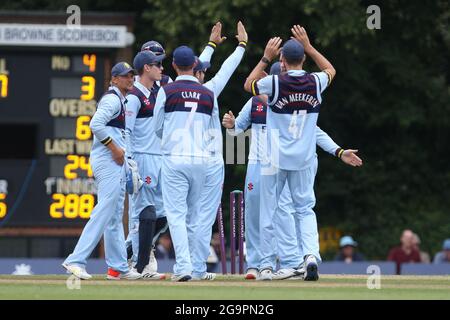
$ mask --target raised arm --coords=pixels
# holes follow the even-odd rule
[[[222,37],[222,26],[221,22],[217,22],[212,28],[208,43],[199,57],[200,62],[201,61],[210,62],[213,54],[217,46],[227,39],[225,38],[227,37]]]
[[[214,93],[217,98],[223,90],[229,80],[241,61],[245,52],[246,44],[247,46],[248,36],[244,26],[240,20],[237,25],[237,33],[236,37],[239,43],[237,47],[233,53],[226,59],[217,73],[212,79],[205,84],[205,86],[211,89]]]
[[[336,75],[336,71],[331,63],[318,51],[312,46],[310,42],[307,34],[305,29],[299,25],[294,25],[291,29],[294,38],[298,41],[303,44],[305,52],[316,64],[321,71],[326,73],[328,77],[328,86]]]
[[[259,94],[255,90],[256,82],[261,76],[264,72],[265,68],[269,65],[272,60],[279,55],[281,49],[280,47],[282,40],[280,37],[274,37],[269,40],[264,51],[264,55],[255,67],[246,80],[244,87],[245,91],[252,93],[254,95]]]

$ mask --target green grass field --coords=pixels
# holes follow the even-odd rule
[[[253,281],[244,281],[242,276],[219,276],[215,281],[175,283],[169,280],[161,281],[107,281],[103,275],[96,276],[91,280],[81,282],[80,289],[69,290],[66,285],[67,276],[50,275],[46,276],[22,276],[0,275],[0,299],[148,299],[175,300],[179,299],[200,300],[205,299],[220,300],[224,299],[239,300],[268,300],[287,299],[291,300],[318,299],[444,299],[450,299],[450,277],[446,276],[381,276],[381,289],[367,289],[367,276],[322,275],[318,282],[306,282],[298,280],[288,280],[267,282]]]

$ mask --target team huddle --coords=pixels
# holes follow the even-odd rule
[[[188,46],[179,46],[173,53],[172,65],[177,74],[175,81],[163,73],[162,62],[166,57],[164,48],[156,40],[145,43],[134,58],[133,65],[120,61],[111,70],[111,86],[100,100],[90,125],[94,138],[90,161],[97,185],[98,200],[73,252],[63,263],[64,269],[81,279],[91,279],[86,270],[87,260],[103,235],[108,279],[147,280],[164,280],[166,275],[158,272],[153,248],[160,235],[169,229],[176,258],[171,281],[214,280],[216,275],[207,271],[212,230],[221,201],[224,181],[224,163],[222,151],[222,124],[230,135],[237,135],[251,127],[252,135],[245,185],[245,201],[246,279],[269,280],[297,279],[318,280],[318,265],[321,261],[316,217],[313,210],[315,199],[313,187],[318,165],[315,144],[353,167],[362,165],[362,161],[356,154],[357,150],[343,150],[317,124],[323,92],[335,77],[335,68],[310,43],[305,29],[297,25],[292,28],[292,38],[281,47],[282,40],[276,37],[269,40],[261,60],[247,78],[244,88],[254,96],[244,106],[236,119],[230,110],[220,122],[218,98],[244,56],[248,37],[242,22],[237,23],[237,46],[233,53],[224,61],[216,75],[205,83],[204,78],[215,50],[226,38],[222,36],[222,27],[219,21],[212,29],[208,44],[198,58]],[[126,240],[122,222],[125,196],[129,197],[129,233]],[[321,71],[309,74],[302,69],[307,54]],[[278,55],[280,60],[271,66],[269,76],[264,71]]]

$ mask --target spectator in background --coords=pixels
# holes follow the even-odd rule
[[[444,241],[442,251],[438,252],[435,256],[433,261],[435,265],[436,264],[445,263],[450,263],[450,238]]]
[[[346,263],[350,263],[358,261],[364,261],[365,259],[363,255],[357,252],[356,253],[357,242],[353,240],[354,239],[350,236],[343,236],[340,240],[340,250],[338,254],[336,256],[334,260],[337,261],[342,261]]]
[[[156,259],[175,259],[175,254],[172,242],[169,233],[164,233],[164,234],[160,236],[157,247],[156,248],[155,255]]]
[[[429,263],[431,262],[430,255],[426,252],[420,250],[420,247],[421,241],[419,237],[416,233],[413,233],[413,240],[414,248],[418,250],[420,254],[420,258],[422,263]]]
[[[400,239],[401,245],[397,247],[392,248],[389,253],[388,257],[388,261],[396,262],[396,273],[400,274],[401,263],[404,263],[421,262],[420,254],[419,250],[414,248],[414,234],[410,229],[404,230]]]

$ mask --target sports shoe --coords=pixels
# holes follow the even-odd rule
[[[292,268],[284,268],[286,269],[281,269],[274,273],[273,276],[273,280],[282,280],[290,278],[296,275],[296,270]]]
[[[304,280],[305,270],[303,264],[303,262],[300,267],[296,269],[293,270],[295,270],[294,272],[295,274],[291,277],[287,279],[289,280]]]
[[[76,277],[83,280],[88,280],[92,278],[92,276],[91,275],[87,273],[85,269],[76,265],[72,265],[63,263],[62,265],[66,270],[67,273],[71,273],[72,274]]]
[[[142,274],[141,274],[137,272],[133,269],[131,269],[127,272],[126,273],[122,273],[111,268],[108,268],[107,277],[108,280],[122,280],[120,279],[129,280],[137,280],[142,278]]]
[[[190,281],[192,278],[193,277],[189,274],[180,274],[178,275],[174,274],[171,276],[171,280],[175,282],[183,282]]]
[[[258,275],[258,269],[254,268],[250,268],[248,269],[247,270],[247,271],[245,275],[245,279],[248,280],[253,280],[257,279]]]
[[[166,276],[167,275],[156,272],[151,271],[151,267],[149,263],[144,269],[141,274],[142,274],[142,278],[145,280],[165,280],[166,278]],[[133,269],[133,270],[137,272],[136,269]]]
[[[312,255],[308,255],[305,259],[304,264],[304,271],[305,269],[304,280],[307,281],[317,281],[319,278],[318,270],[318,266],[316,258]]]
[[[146,267],[146,268],[148,267],[149,272],[156,273],[157,273],[158,265],[157,261],[155,257],[155,250],[153,247],[150,251],[150,254],[149,263]]]
[[[191,280],[193,281],[197,281],[204,280],[211,281],[215,279],[216,278],[216,274],[214,273],[210,273],[206,272],[202,277],[195,277],[193,276]]]
[[[259,276],[257,279],[257,280],[264,281],[271,281],[273,276],[273,274],[272,269],[268,268],[267,268],[260,271]]]

